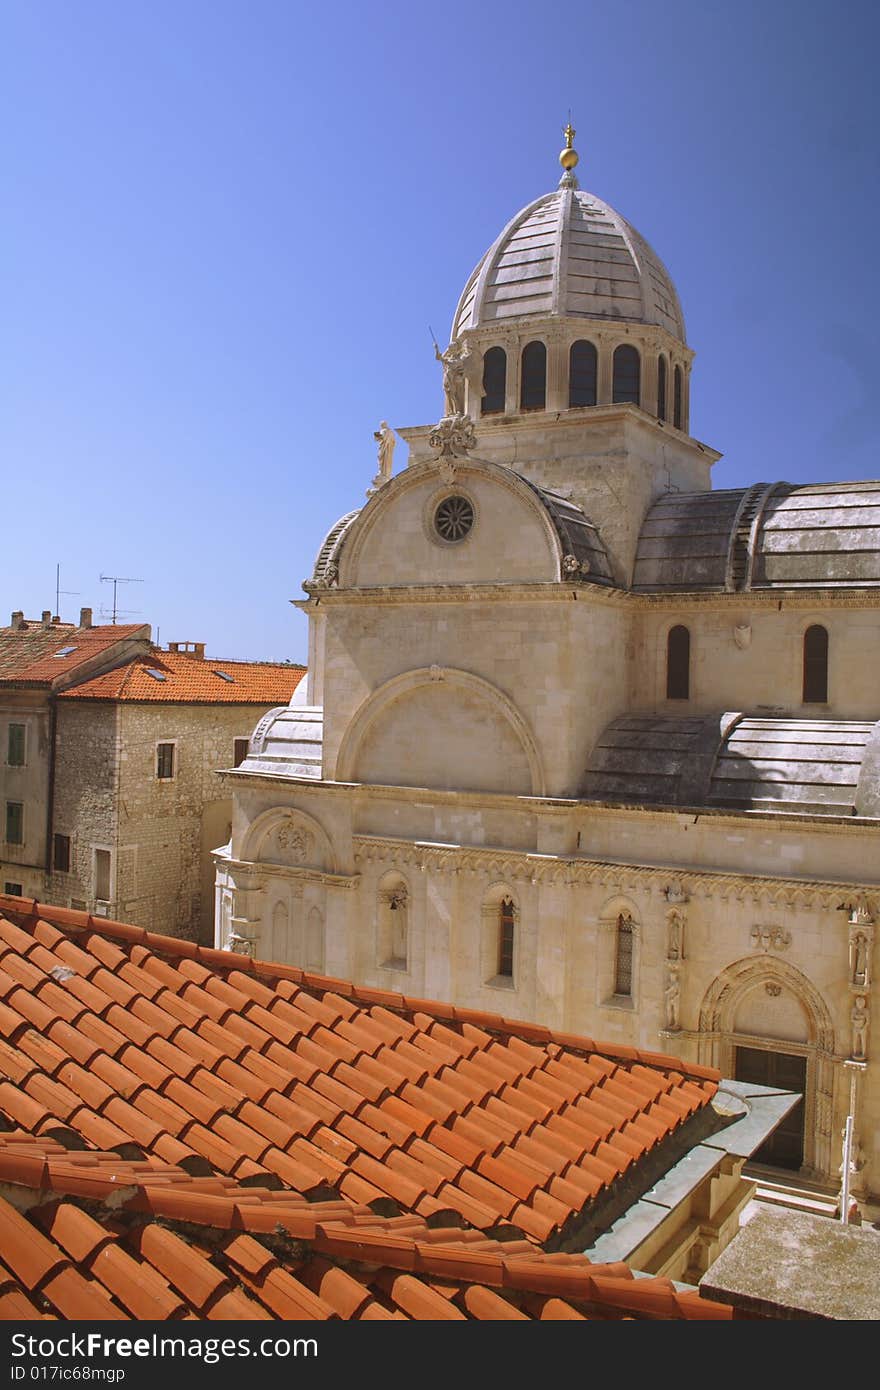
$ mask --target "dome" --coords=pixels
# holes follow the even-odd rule
[[[482,258],[465,287],[453,320],[452,341],[464,331],[500,322],[551,316],[567,316],[660,326],[682,343],[686,343],[685,325],[677,293],[666,268],[645,240],[620,214],[589,192],[567,185],[532,202],[512,219]]]

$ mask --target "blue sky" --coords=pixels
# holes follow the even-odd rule
[[[516,209],[557,184],[561,128],[571,107],[582,183],[633,222],[663,258],[678,286],[693,349],[692,433],[723,452],[714,484],[878,477],[875,368],[878,357],[878,8],[866,1],[706,0],[468,3],[302,4],[297,0],[2,0],[1,104],[4,108],[0,415],[5,531],[0,610],[54,608],[57,563],[61,565],[62,617],[112,602],[101,573],[143,581],[120,586],[120,607],[167,640],[206,640],[210,656],[305,660],[306,620],[289,605],[335,517],[361,503],[375,468],[374,431],[383,417],[395,425],[427,424],[441,414],[442,394],[427,325],[445,342],[458,295],[472,267]]]

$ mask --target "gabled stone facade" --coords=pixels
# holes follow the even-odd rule
[[[373,486],[365,506],[331,529],[300,606],[310,626],[309,682],[294,704],[260,721],[248,759],[228,779],[234,799],[232,842],[217,858],[217,942],[412,996],[446,1000],[637,1047],[668,1049],[748,1081],[804,1090],[804,1105],[764,1157],[832,1185],[837,1180],[845,1115],[855,1113],[857,1192],[880,1193],[880,1090],[871,1020],[875,920],[880,902],[877,662],[880,658],[880,483],[757,486],[734,495],[710,491],[715,451],[687,434],[690,351],[669,277],[635,232],[596,200],[576,195],[569,166],[562,187],[514,217],[467,282],[444,361],[447,415],[437,425],[398,430],[411,449],[407,468]],[[595,361],[594,404],[579,404],[590,361]]]

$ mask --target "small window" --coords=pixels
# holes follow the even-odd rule
[[[5,839],[8,844],[23,845],[23,824],[24,804],[16,801],[6,801],[6,828]]]
[[[156,775],[158,780],[172,780],[175,775],[175,743],[158,743],[157,748],[157,768]]]
[[[101,901],[106,901],[110,899],[111,858],[110,851],[97,848],[94,852],[94,873],[95,899]]]
[[[8,727],[7,762],[8,766],[20,767],[25,765],[25,753],[26,725],[18,723],[10,723]]]
[[[546,348],[543,342],[535,341],[526,345],[522,353],[520,403],[521,410],[544,410],[546,406]]]
[[[613,384],[612,399],[614,403],[640,403],[640,358],[637,349],[631,345],[626,344],[620,346],[615,350],[613,358]]]
[[[437,534],[443,541],[451,544],[464,540],[469,534],[473,527],[475,515],[473,505],[466,497],[458,495],[450,495],[440,502],[434,513],[434,527]]]
[[[829,642],[827,629],[820,625],[812,625],[805,631],[803,649],[803,702],[826,704],[828,699],[828,656]]]
[[[514,903],[508,896],[501,900],[499,911],[499,933],[498,976],[513,977],[515,923],[515,910]]]
[[[673,407],[674,414],[673,419],[674,426],[680,430],[683,426],[683,409],[682,402],[683,398],[682,373],[680,366],[677,365],[674,370],[673,384],[673,394],[674,398]]]
[[[249,738],[236,738],[234,741],[234,746],[233,767],[239,767],[243,761],[247,758],[249,750]]]
[[[70,857],[71,841],[69,836],[55,833],[53,837],[53,866],[56,872],[70,872]]]
[[[155,668],[147,668],[147,674],[157,681],[162,682],[166,681],[166,674],[163,672]]]
[[[77,646],[66,646],[53,654],[54,657],[59,658],[64,658],[72,654],[77,650]]]
[[[483,359],[483,393],[481,401],[481,414],[503,413],[506,405],[506,352],[500,347],[493,347],[486,352]]]
[[[21,883],[5,882],[4,887],[5,894],[11,896],[23,896],[23,886]]]
[[[620,914],[617,920],[615,962],[615,979],[614,994],[620,996],[631,996],[633,979],[633,957],[634,923],[629,915]]]
[[[569,407],[595,406],[597,401],[597,354],[595,346],[590,342],[581,340],[572,344],[569,357]]]
[[[213,674],[217,676],[226,682],[230,683],[234,683],[234,677],[226,671],[217,669],[219,670],[214,670]]]
[[[665,357],[661,354],[658,360],[658,384],[657,417],[659,421],[667,421],[667,366]]]
[[[667,681],[666,698],[688,700],[689,694],[690,634],[686,626],[676,625],[669,632],[667,640]]]

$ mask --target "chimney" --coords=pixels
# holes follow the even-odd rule
[[[205,656],[205,642],[194,644],[196,659],[204,660]]]
[[[41,619],[42,626],[47,628],[51,625],[52,619],[51,610],[42,610]]]
[[[79,624],[80,628],[91,628],[93,624],[93,610],[89,607],[83,607],[80,611],[80,615]]]
[[[168,642],[168,651],[176,653],[179,651],[179,642]]]
[[[26,626],[23,610],[13,611],[11,615],[11,626],[13,630],[23,630]]]

